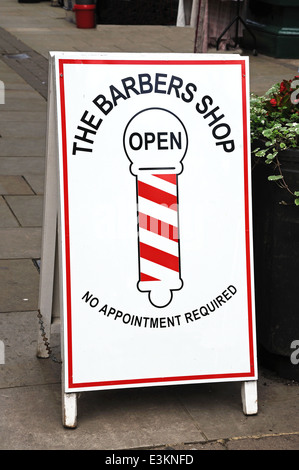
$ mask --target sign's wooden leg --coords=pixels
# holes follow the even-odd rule
[[[76,428],[77,426],[77,393],[62,393],[62,415],[63,423],[64,427],[71,428]]]
[[[38,334],[37,351],[37,357],[44,358],[49,357],[49,350],[47,346],[50,342],[51,328],[53,317],[53,292],[56,300],[58,292],[54,292],[55,266],[55,255],[57,236],[58,192],[58,181],[57,154],[58,150],[56,105],[54,95],[55,86],[54,81],[53,59],[50,58],[49,65],[49,88],[48,105],[47,128],[46,154],[45,165],[45,181],[44,196],[42,246],[41,255],[40,277],[39,300],[39,317],[40,321]]]
[[[245,381],[247,382],[242,382],[241,391],[242,403],[243,407],[243,411],[245,415],[252,415],[257,414],[258,410],[257,384],[257,381]]]

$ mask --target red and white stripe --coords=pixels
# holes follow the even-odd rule
[[[148,171],[138,175],[137,182],[138,205],[139,221],[139,281],[138,286],[139,290],[150,292],[150,299],[153,304],[157,306],[164,306],[170,302],[172,297],[172,291],[180,289],[183,285],[180,276],[179,241],[178,212],[177,183],[177,174],[150,174]]]

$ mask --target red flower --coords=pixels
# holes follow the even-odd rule
[[[276,98],[275,100],[274,98],[270,100],[270,104],[275,107],[276,105],[277,107],[277,103]]]
[[[282,92],[286,91],[286,87],[284,83],[285,82],[281,82],[280,87],[280,92]]]

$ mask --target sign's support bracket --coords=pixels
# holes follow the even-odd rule
[[[58,182],[57,154],[58,150],[57,133],[57,122],[55,102],[55,92],[54,69],[53,62],[55,57],[50,57],[49,64],[49,86],[47,130],[45,184],[44,197],[43,230],[40,276],[40,281],[39,304],[38,308],[40,317],[43,325],[43,335],[39,326],[38,331],[37,348],[36,355],[40,358],[48,358],[50,355],[49,346],[51,334],[55,329],[56,324],[60,324],[62,329],[62,317],[61,313],[62,309],[60,289],[61,289],[61,255],[59,243],[58,196],[59,187]],[[70,428],[75,428],[77,425],[77,393],[64,393],[64,361],[62,361],[62,421],[64,426]],[[63,345],[61,345],[61,353],[63,356]]]
[[[41,257],[40,276],[39,303],[39,314],[43,324],[43,331],[49,344],[54,318],[54,308],[57,308],[58,293],[59,285],[57,285],[57,279],[58,275],[56,267],[57,261],[56,257],[57,243],[57,225],[58,203],[58,182],[57,153],[58,149],[57,134],[57,123],[55,113],[56,109],[55,104],[54,92],[55,88],[54,80],[53,59],[49,59],[49,85],[48,108],[47,133],[45,168],[44,209],[43,214],[43,228]],[[37,357],[41,358],[45,358],[49,357],[49,350],[41,333],[39,330],[37,346]]]

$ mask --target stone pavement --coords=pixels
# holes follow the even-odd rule
[[[61,423],[61,395],[60,364],[49,359],[36,359],[36,349],[38,328],[37,318],[43,203],[47,97],[47,59],[49,50],[89,51],[168,52],[193,52],[194,31],[190,28],[160,27],[99,26],[94,30],[78,30],[74,24],[65,20],[65,10],[51,7],[49,1],[33,4],[20,4],[15,0],[0,0],[0,79],[5,85],[5,103],[0,105],[0,337],[5,349],[5,364],[0,366],[0,449],[66,449],[141,449],[218,450],[299,449],[299,383],[280,378],[261,368],[258,384],[259,412],[257,416],[246,416],[242,413],[239,383],[227,383],[145,388],[82,393],[78,403],[78,427],[74,430],[64,429]],[[252,91],[263,94],[274,82],[295,76],[299,66],[299,61],[274,59],[258,55],[250,58]],[[53,352],[59,357],[60,339],[58,334],[51,336]]]

